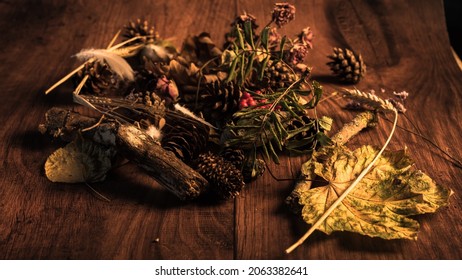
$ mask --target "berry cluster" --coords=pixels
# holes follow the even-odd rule
[[[249,107],[270,108],[272,104],[268,104],[268,100],[264,98],[259,98],[256,100],[253,98],[251,94],[247,92],[243,92],[239,103],[239,108],[242,109]],[[254,93],[257,95],[262,95],[262,91],[258,90]],[[280,105],[277,105],[275,109],[277,110],[280,109]]]
[[[252,107],[257,105],[257,103],[253,97],[247,92],[243,92],[240,99],[239,105],[239,109],[243,109],[248,107]]]

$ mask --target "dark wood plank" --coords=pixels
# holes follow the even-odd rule
[[[313,78],[323,83],[327,95],[341,85],[332,79],[326,63],[332,47],[346,47],[361,52],[368,66],[368,76],[356,86],[362,90],[374,89],[378,93],[382,87],[389,92],[407,90],[411,95],[407,103],[408,117],[424,134],[459,158],[462,154],[460,149],[461,113],[462,74],[452,59],[444,21],[443,7],[441,1],[350,1],[329,0],[320,2],[308,1],[295,1],[297,15],[286,35],[293,35],[306,26],[311,26],[315,34],[314,48],[306,61],[314,66]],[[462,257],[461,223],[457,221],[461,206],[460,198],[461,170],[456,168],[424,141],[402,130],[398,130],[389,149],[399,149],[407,145],[417,168],[426,172],[440,184],[450,187],[456,193],[451,199],[451,205],[434,214],[417,218],[422,223],[418,241],[387,241],[365,237],[349,233],[335,233],[330,236],[316,232],[299,248],[290,255],[285,255],[283,251],[305,233],[309,226],[290,214],[283,204],[283,198],[291,191],[292,183],[279,182],[268,176],[249,187],[248,191],[237,199],[237,238],[238,258],[243,259],[401,259],[458,259]],[[335,117],[334,131],[353,117],[352,113],[341,109],[345,101],[332,99],[318,105],[318,113]],[[379,128],[358,136],[348,145],[355,147],[364,144],[383,145],[391,126],[383,120]],[[286,177],[298,170],[302,161],[298,159],[292,159],[277,167],[272,165],[273,172],[280,177]],[[271,1],[259,1],[258,4],[241,2],[243,10],[254,11],[257,4],[267,9],[257,13],[260,19],[270,12]],[[412,124],[403,117],[398,124],[412,130]]]
[[[178,47],[188,34],[195,34],[213,25],[212,34],[223,34],[228,25],[226,11],[234,9],[233,4],[210,5],[207,1],[140,1],[135,3],[106,1],[17,1],[0,3],[1,19],[0,24],[4,40],[0,60],[5,67],[0,68],[3,101],[0,106],[2,126],[0,130],[2,144],[0,154],[4,163],[0,170],[0,214],[0,258],[27,259],[33,258],[60,259],[233,259],[233,245],[234,205],[232,201],[216,206],[205,201],[181,205],[174,196],[160,188],[154,181],[132,166],[124,166],[114,171],[105,183],[93,186],[113,201],[108,203],[97,199],[83,186],[53,184],[47,181],[42,172],[44,160],[61,143],[51,143],[49,139],[38,134],[37,127],[47,109],[54,105],[71,104],[69,83],[49,96],[44,96],[43,91],[55,81],[71,70],[76,63],[71,55],[83,48],[96,47],[105,47],[120,27],[138,17],[144,17],[154,23],[162,36],[173,37]]]
[[[283,202],[293,186],[291,181],[274,179],[269,173],[247,187],[238,199],[221,204],[213,204],[204,199],[194,203],[181,203],[132,165],[123,166],[112,172],[107,181],[93,186],[109,198],[111,202],[98,201],[85,186],[52,184],[43,175],[43,164],[47,156],[61,144],[40,135],[36,129],[47,109],[58,104],[71,105],[69,83],[49,96],[42,95],[44,90],[76,65],[71,55],[83,48],[104,47],[114,34],[127,20],[145,16],[153,21],[162,37],[174,37],[177,47],[187,35],[208,31],[217,42],[223,42],[223,35],[235,15],[244,11],[254,14],[262,27],[269,18],[273,2],[268,0],[248,1],[140,1],[127,3],[110,1],[0,1],[0,29],[2,36],[0,79],[2,101],[0,105],[1,138],[0,158],[4,160],[0,170],[0,258],[15,259],[286,259],[462,259],[460,184],[462,180],[462,173],[424,141],[402,130],[398,130],[390,148],[397,149],[407,146],[418,167],[440,183],[449,186],[455,193],[449,206],[434,214],[418,218],[422,225],[418,241],[386,241],[345,233],[336,233],[329,236],[317,232],[300,248],[288,257],[282,251],[307,230],[307,226],[284,207]],[[358,1],[325,0],[321,1],[295,1],[297,12],[296,20],[282,31],[291,36],[310,25],[316,34],[315,45],[306,63],[314,66],[313,78],[321,82],[328,94],[340,86],[330,76],[326,56],[333,46],[348,47],[362,52],[368,66],[368,76],[356,87],[364,89],[408,90],[411,94],[407,103],[409,119],[426,135],[461,159],[462,76],[451,55],[441,1]],[[319,104],[318,113],[334,116],[334,130],[353,117],[352,113],[340,109],[346,102],[334,98]],[[360,135],[351,142],[351,148],[365,143],[381,145],[392,125],[382,120],[380,128]],[[304,158],[292,158],[269,166],[275,177],[282,179],[295,177]],[[412,129],[411,122],[402,117],[399,124]]]

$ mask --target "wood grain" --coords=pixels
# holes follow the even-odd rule
[[[106,182],[92,186],[112,200],[108,202],[98,200],[86,186],[53,184],[44,177],[43,164],[48,155],[63,143],[51,141],[37,132],[37,126],[49,108],[56,105],[72,106],[70,95],[71,84],[67,83],[48,96],[43,95],[45,89],[77,65],[71,56],[83,48],[105,47],[117,30],[132,18],[145,17],[155,24],[161,36],[172,37],[179,48],[186,35],[209,31],[214,40],[221,43],[231,21],[238,14],[245,11],[257,16],[261,27],[269,20],[273,1],[265,0],[247,1],[102,1],[21,1],[0,1],[0,33],[3,39],[0,54],[0,80],[2,101],[0,105],[0,158],[4,161],[0,168],[0,258],[5,259],[462,259],[461,190],[462,170],[450,163],[446,157],[420,138],[398,129],[390,149],[398,149],[406,145],[416,162],[416,167],[427,173],[440,184],[448,186],[455,192],[450,205],[433,214],[420,217],[421,229],[418,241],[387,241],[346,233],[335,233],[329,236],[316,231],[303,246],[288,256],[282,252],[309,227],[287,210],[283,202],[293,186],[292,178],[296,177],[304,158],[285,158],[280,165],[270,164],[269,168],[276,179],[269,173],[247,187],[237,199],[223,203],[211,203],[205,198],[193,203],[182,203],[133,165],[124,165],[111,172]],[[408,119],[401,117],[399,125],[413,130],[413,125],[444,149],[462,159],[462,102],[462,74],[453,59],[445,25],[442,1],[436,0],[418,1],[302,0],[293,1],[297,8],[296,19],[281,31],[291,37],[308,25],[315,33],[314,47],[306,62],[314,66],[313,77],[323,84],[327,96],[339,86],[325,64],[333,46],[346,47],[361,52],[368,66],[368,76],[356,86],[362,90],[385,88],[389,92],[406,90],[412,94],[406,102]],[[319,104],[318,113],[333,116],[335,130],[354,116],[341,108],[346,101],[332,98]],[[352,148],[364,143],[383,144],[391,125],[382,119],[380,128],[363,133],[350,143]]]

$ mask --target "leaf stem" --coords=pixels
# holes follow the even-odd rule
[[[289,254],[304,242],[327,218],[331,213],[336,208],[364,177],[369,171],[380,157],[383,152],[386,148],[391,140],[396,128],[397,124],[398,116],[398,112],[394,109],[394,119],[393,126],[388,138],[383,146],[366,168],[365,168],[355,180],[340,196],[327,210],[318,220],[317,222],[313,224],[309,230],[295,243],[287,249],[285,251],[286,254]]]

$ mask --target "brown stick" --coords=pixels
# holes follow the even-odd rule
[[[66,141],[72,141],[79,132],[86,138],[101,144],[112,146],[116,146],[117,150],[128,159],[136,163],[144,170],[163,186],[182,200],[189,200],[198,197],[208,186],[208,182],[198,173],[180,160],[172,153],[163,149],[157,142],[141,130],[132,125],[118,125],[112,122],[103,122],[91,129],[82,132],[83,129],[91,127],[98,123],[98,119],[84,116],[61,108],[52,108],[46,114],[46,119],[45,123],[40,125],[39,129],[43,134],[47,133]]]

